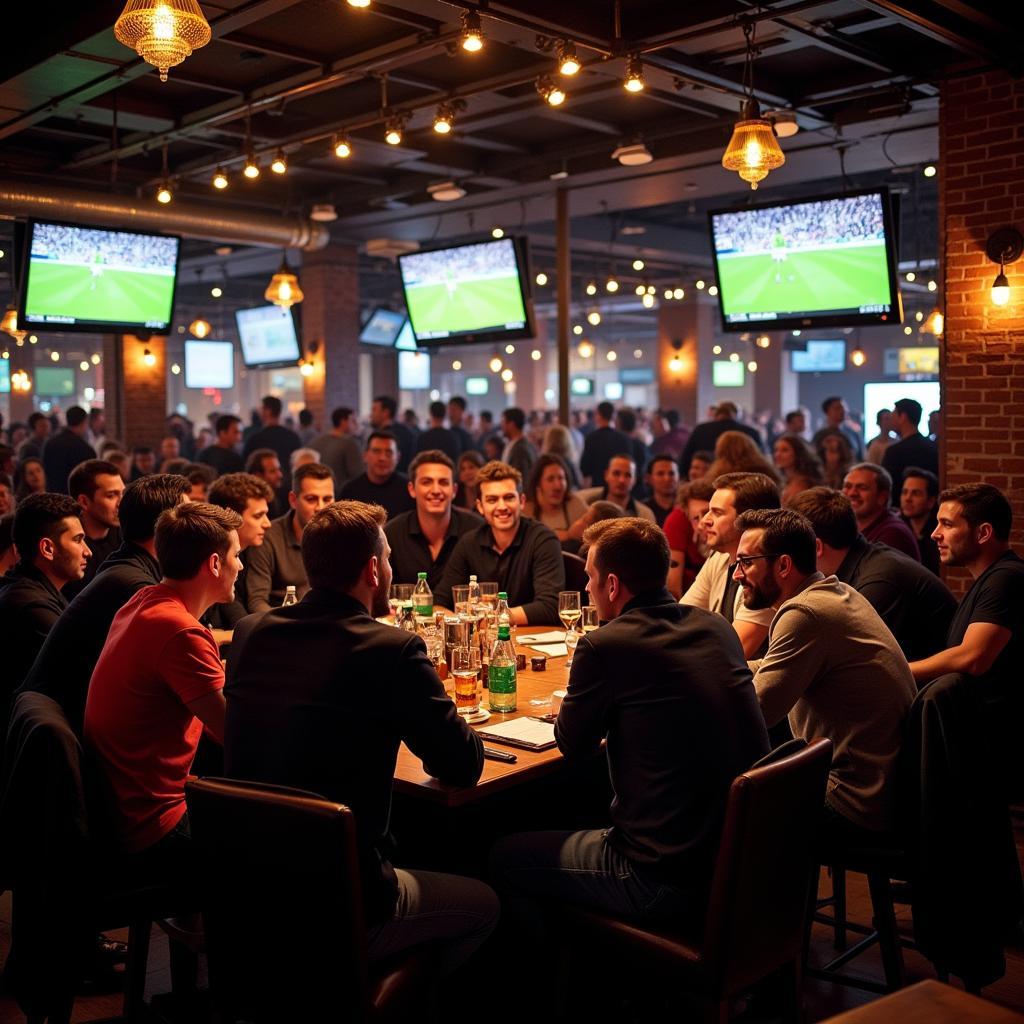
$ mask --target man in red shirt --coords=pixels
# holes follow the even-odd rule
[[[231,601],[240,566],[238,530],[242,516],[231,510],[196,501],[163,511],[156,525],[155,545],[162,581],[139,591],[116,615],[90,681],[83,730],[114,795],[116,836],[126,853],[143,854],[154,863],[174,863],[174,851],[188,835],[184,787],[204,726],[217,741],[222,743],[224,718],[224,674],[216,641],[198,619],[213,604]]]

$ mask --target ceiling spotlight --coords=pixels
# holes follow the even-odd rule
[[[596,310],[593,310],[587,314],[587,322],[592,326],[596,326],[600,324],[602,319],[600,312]]]
[[[558,44],[557,53],[558,72],[565,76],[572,76],[577,74],[581,68],[581,64],[577,55],[574,43],[568,40],[563,40]]]
[[[403,132],[403,127],[401,119],[397,118],[392,118],[386,123],[385,130],[385,140],[389,145],[396,146],[402,144]]]
[[[588,282],[585,289],[587,295],[592,296],[596,294],[598,289],[596,282],[592,281]]]
[[[542,353],[539,349],[535,349],[531,351],[531,359],[534,361],[540,361],[542,357]]]
[[[541,271],[536,274],[535,281],[537,285],[542,287],[548,284],[548,277],[546,273]]]
[[[214,298],[220,298],[223,294],[223,289],[219,286],[212,286],[210,295]]]
[[[327,223],[337,220],[338,216],[335,206],[331,203],[318,203],[311,206],[310,217],[311,219],[318,222]]]
[[[503,365],[502,360],[496,356],[489,361],[489,367],[491,371],[496,373],[500,371]]]
[[[633,355],[635,359],[639,360],[643,358],[643,350],[638,348],[633,351]]]
[[[695,283],[695,287],[699,290],[703,290],[705,287],[705,281],[702,279],[698,279]]]
[[[50,352],[50,357],[51,361],[56,362],[60,360],[60,353],[54,350]]]
[[[798,133],[799,125],[796,118],[796,114],[793,110],[785,109],[767,110],[763,116],[773,125],[776,135],[780,138],[790,137]]]
[[[453,371],[457,371],[461,370],[463,365],[461,361],[457,359],[452,362],[451,366]]]
[[[542,75],[536,81],[536,88],[541,97],[551,106],[560,106],[566,100],[566,94],[562,88],[548,75]]]
[[[856,367],[861,367],[867,362],[867,356],[863,349],[858,346],[857,348],[853,349],[850,355],[851,363]]]
[[[911,335],[913,332],[913,328],[908,325],[904,327],[904,334],[907,335]]]
[[[463,50],[473,53],[481,51],[485,42],[479,14],[474,11],[467,11],[462,13],[462,26],[460,38],[460,44]]]
[[[284,174],[287,170],[287,160],[283,150],[279,147],[270,165],[271,171],[276,174]]]
[[[491,231],[492,238],[497,239],[502,239],[505,235],[504,229],[499,226],[494,226]]]
[[[732,362],[739,362],[740,360],[738,353],[734,352],[730,354],[729,359]]]
[[[717,296],[719,290],[716,285],[711,285],[708,289],[709,295],[713,296]]]
[[[937,168],[933,165],[926,165],[923,170],[923,175],[927,178],[931,178],[936,176],[937,172]]]
[[[347,0],[348,6],[358,9],[365,9],[370,6],[371,0]]]
[[[641,300],[643,307],[650,309],[655,305],[655,296],[645,292]]]
[[[679,287],[673,289],[672,293],[672,297],[677,300],[681,300],[685,297],[685,292],[683,288]]]
[[[712,347],[712,353],[715,355],[720,355],[722,352],[722,345],[717,344]]]
[[[606,360],[610,362],[615,362],[617,359],[617,352],[614,350],[609,350],[606,354]]]
[[[352,148],[351,143],[347,135],[343,134],[335,137],[333,144],[333,149],[335,156],[341,159],[348,159],[352,154]]]
[[[200,316],[189,325],[189,330],[192,335],[199,339],[204,339],[209,336],[212,331],[212,325],[201,316]]]
[[[608,278],[605,285],[607,292],[614,293],[618,291],[619,287],[618,281],[613,276]]]
[[[450,104],[445,103],[441,103],[438,108],[432,125],[434,132],[443,135],[450,134],[453,128],[454,116],[454,111]]]
[[[643,259],[638,257],[632,261],[632,268],[636,271],[641,271],[645,269],[645,263]]]
[[[97,353],[95,353],[90,356],[90,361],[94,366],[99,365],[101,361],[101,356]]]
[[[243,167],[243,175],[250,180],[254,180],[260,177],[260,167],[258,159],[251,150],[247,156],[246,161]]]
[[[663,296],[665,300],[671,300],[673,297],[673,290],[668,288],[664,290]]]
[[[911,283],[916,280],[916,273],[913,271],[908,271],[905,276],[906,280]]]
[[[510,355],[514,354],[516,350],[515,345],[510,343],[505,346],[505,350],[506,354]]]
[[[165,178],[158,185],[155,195],[156,201],[162,204],[167,204],[171,202],[173,197],[173,192],[169,180]]]
[[[915,314],[915,320],[919,322],[923,321],[924,317],[923,311],[918,310]]]
[[[173,363],[170,367],[170,371],[173,375],[178,376],[181,372],[181,366],[177,363]]]
[[[642,68],[642,63],[639,54],[633,53],[627,59],[627,66],[626,77],[623,84],[627,92],[634,93],[638,93],[644,90],[645,85]]]
[[[636,296],[642,296],[646,294],[646,287],[642,284],[638,284],[634,289]]]
[[[212,178],[211,183],[215,189],[222,190],[228,187],[229,181],[225,167],[218,167]]]
[[[502,380],[507,383],[512,381],[514,374],[511,368],[506,368],[502,370],[500,375]]]
[[[90,368],[90,363],[86,360],[82,360],[79,365],[81,371],[84,372],[88,371]]]
[[[435,200],[444,202],[453,201],[461,198],[466,195],[466,190],[453,181],[445,181],[428,185],[427,190],[428,194]]]
[[[937,289],[937,283],[933,280],[928,280],[927,287],[930,292],[935,292]]]
[[[758,368],[758,363],[754,360],[750,360],[747,364],[747,370],[752,373],[756,372]]]
[[[648,285],[646,288],[646,293],[652,296],[656,295],[656,287],[653,285]]]
[[[578,345],[577,350],[578,353],[581,358],[586,359],[593,357],[595,350],[593,345],[588,341],[584,340]]]
[[[574,335],[579,336],[583,334],[583,328],[581,324],[577,324],[573,326],[572,331]]]

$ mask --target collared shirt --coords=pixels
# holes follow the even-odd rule
[[[453,507],[444,539],[436,559],[432,557],[429,543],[422,530],[417,509],[401,514],[387,523],[384,530],[391,548],[390,562],[393,575],[393,582],[398,584],[415,583],[419,572],[426,572],[429,586],[433,592],[440,586],[445,567],[459,539],[466,533],[478,527],[483,522],[477,514]]]
[[[308,591],[309,587],[301,554],[301,542],[296,537],[294,529],[295,511],[291,510],[286,515],[274,520],[264,536],[263,544],[243,556],[243,563],[247,561],[246,571],[246,586],[247,606],[250,613],[265,611],[282,603],[288,585],[294,585],[299,599]]]
[[[480,582],[497,581],[500,591],[507,591],[510,607],[522,606],[528,623],[532,625],[554,624],[558,622],[558,593],[565,588],[565,574],[561,547],[555,534],[543,524],[524,516],[520,520],[516,535],[509,547],[500,553],[495,550],[493,532],[486,522],[462,536],[452,552],[440,584],[435,591],[435,603],[452,608],[452,587],[467,583],[471,574],[475,574]]]

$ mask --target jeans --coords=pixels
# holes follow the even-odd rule
[[[390,920],[370,928],[368,935],[368,957],[373,962],[425,943],[435,944],[439,953],[442,973],[449,974],[463,964],[488,937],[497,923],[500,910],[497,895],[488,885],[475,879],[427,871],[396,869],[399,891],[394,915]]]

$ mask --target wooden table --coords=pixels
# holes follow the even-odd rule
[[[485,740],[487,745],[516,755],[517,761],[513,764],[485,759],[482,777],[476,786],[467,788],[444,786],[426,773],[420,760],[403,745],[400,749],[395,774],[395,791],[451,807],[455,807],[477,802],[512,786],[541,777],[556,770],[563,759],[557,748],[536,752],[519,749]],[[517,651],[527,655],[527,668],[517,674],[517,711],[510,714],[491,713],[491,719],[475,728],[483,728],[526,715],[548,713],[549,708],[530,707],[530,700],[548,697],[554,690],[566,688],[569,673],[565,657],[548,657],[546,671],[536,673],[530,669],[530,658],[543,652],[517,643]],[[561,629],[517,627],[517,632],[522,635],[563,634]],[[482,706],[486,706],[487,691],[485,689]]]
[[[968,1021],[980,1024],[1024,1024],[1024,1016],[1012,1010],[934,980],[926,980],[904,989],[894,992],[866,1005],[830,1018],[823,1024],[891,1024],[895,1021],[905,1024],[961,1024]]]

